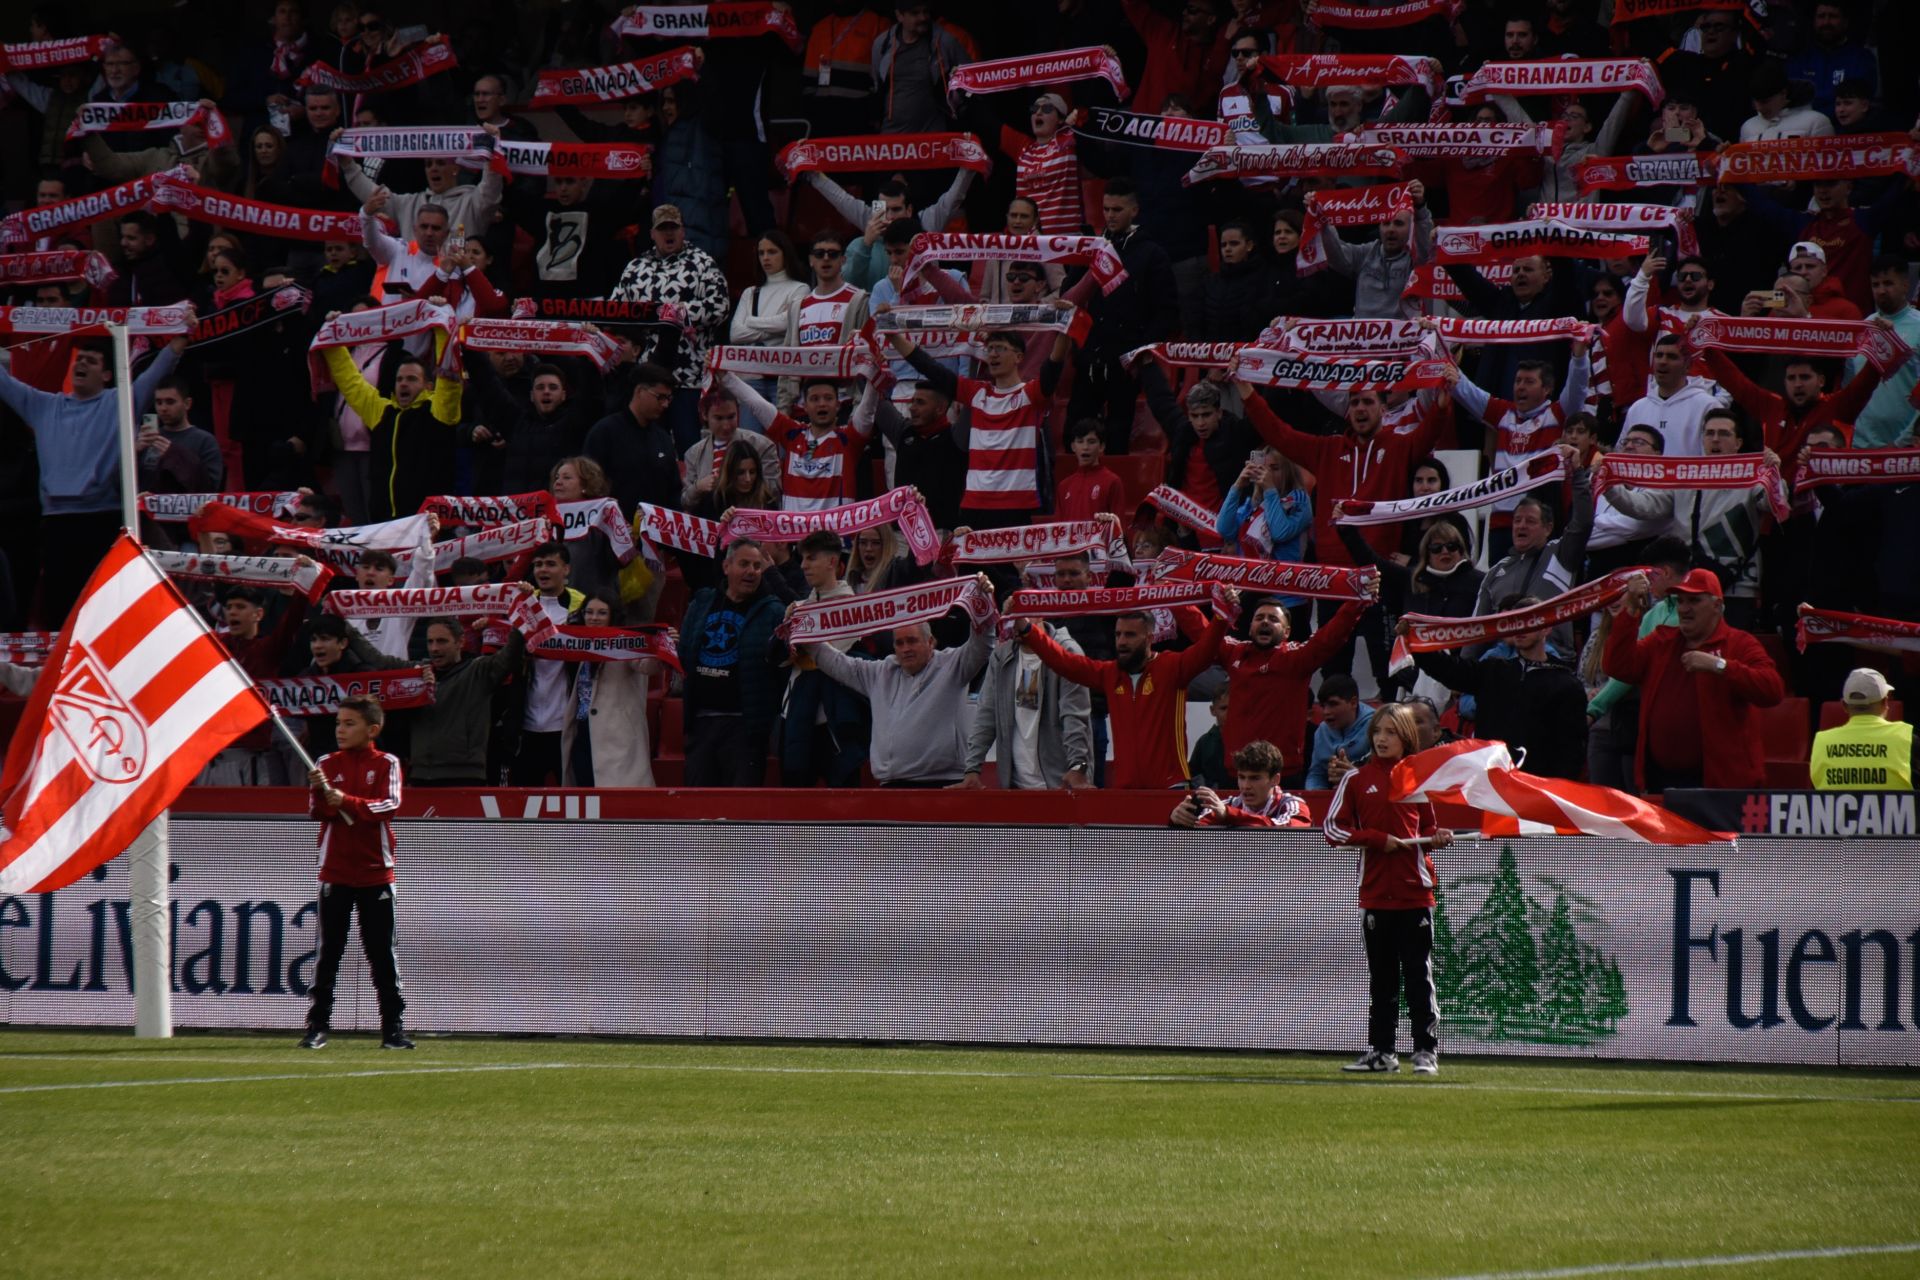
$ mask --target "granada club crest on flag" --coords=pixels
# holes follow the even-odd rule
[[[146,723],[115,687],[109,673],[89,647],[76,641],[68,648],[67,663],[49,703],[50,718],[72,747],[75,762],[96,781],[112,784],[129,784],[145,773],[148,735]]]
[[[162,571],[124,532],[96,568],[52,648],[8,748],[0,775],[0,894],[55,891],[117,856],[191,783],[212,757],[272,714],[264,698]]]

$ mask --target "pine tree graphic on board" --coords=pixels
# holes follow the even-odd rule
[[[1503,847],[1493,874],[1461,876],[1445,887],[1434,912],[1435,978],[1446,1024],[1471,1039],[1583,1044],[1614,1034],[1627,1014],[1626,986],[1617,962],[1579,934],[1582,926],[1606,927],[1591,900],[1548,878],[1537,881],[1544,891],[1536,898],[1528,894],[1512,845]],[[1476,888],[1485,895],[1457,932],[1447,907],[1462,913]]]

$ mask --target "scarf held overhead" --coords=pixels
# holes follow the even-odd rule
[[[1524,632],[1550,628],[1605,608],[1624,595],[1630,582],[1646,570],[1636,567],[1618,570],[1600,579],[1590,581],[1538,604],[1501,613],[1468,617],[1441,617],[1414,613],[1402,616],[1408,627],[1406,646],[1414,652],[1437,652],[1474,644],[1495,642]]]
[[[686,40],[751,39],[766,35],[776,36],[797,53],[802,47],[802,35],[790,9],[776,8],[765,0],[742,0],[738,2],[683,6],[641,5],[615,19],[610,28],[615,35],[643,39],[682,39]]]
[[[1496,470],[1478,481],[1427,495],[1400,500],[1372,501],[1348,498],[1335,503],[1333,523],[1347,525],[1377,525],[1419,519],[1438,514],[1474,509],[1491,504],[1499,499],[1563,480],[1567,474],[1563,456],[1556,450],[1544,450],[1515,461],[1514,465]]]
[[[876,632],[940,620],[955,608],[962,608],[976,628],[988,624],[995,615],[992,593],[975,577],[969,576],[860,595],[799,604],[778,630],[792,645],[856,639]]]
[[[1593,490],[1596,500],[1608,489],[1620,486],[1667,490],[1740,490],[1763,486],[1776,520],[1786,520],[1789,510],[1784,482],[1778,470],[1761,454],[1740,454],[1673,458],[1627,454],[1606,454],[1593,469]]]
[[[905,170],[938,170],[967,169],[984,175],[991,169],[991,159],[977,138],[970,133],[920,133],[830,137],[798,140],[781,149],[775,163],[788,184],[804,172],[836,173]]]
[[[902,286],[912,285],[924,271],[941,261],[970,262],[1013,261],[1088,267],[1104,293],[1110,294],[1124,282],[1127,276],[1117,248],[1103,237],[1074,235],[1025,235],[1009,233],[971,233],[923,232],[914,236]]]
[[[1245,590],[1344,601],[1374,602],[1379,596],[1379,573],[1377,568],[1282,562],[1169,549],[1155,563],[1156,581],[1225,585]]]
[[[567,69],[544,69],[538,72],[536,89],[529,105],[535,109],[566,105],[587,105],[617,101],[656,91],[668,85],[696,78],[698,68],[693,47],[681,46],[651,57],[602,66]]]
[[[1028,56],[1021,56],[963,64],[954,68],[948,80],[949,94],[980,94],[1095,78],[1103,79],[1112,87],[1116,100],[1124,100],[1130,95],[1121,64],[1112,50],[1101,45]]]
[[[1842,643],[1908,652],[1920,652],[1920,622],[1813,608],[1803,603],[1798,608],[1796,631],[1797,647],[1803,652],[1812,643]]]
[[[175,552],[150,550],[146,553],[156,566],[172,577],[215,582],[239,583],[273,589],[289,587],[303,594],[310,603],[320,599],[334,574],[331,568],[308,559],[303,563],[300,558],[282,557],[217,555],[186,551]]]

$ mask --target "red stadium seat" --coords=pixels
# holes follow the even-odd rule
[[[1769,632],[1764,633],[1752,633],[1769,656],[1787,688],[1792,688],[1794,683],[1790,654],[1786,644],[1779,635]]]
[[[1827,701],[1822,703],[1817,731],[1823,731],[1844,725],[1849,718],[1849,713],[1844,703],[1839,701]],[[1889,699],[1886,719],[1893,721],[1904,721],[1904,707],[1902,701]]]
[[[657,760],[680,760],[685,757],[684,699],[668,697],[662,700],[658,735],[654,738],[654,755]]]
[[[1787,697],[1777,706],[1759,710],[1759,717],[1765,761],[1798,764],[1804,770],[1811,750],[1810,709],[1809,699],[1801,697]]]

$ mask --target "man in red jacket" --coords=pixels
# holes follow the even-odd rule
[[[1311,677],[1347,640],[1364,612],[1361,603],[1348,601],[1304,643],[1288,643],[1289,616],[1278,600],[1267,600],[1254,608],[1247,641],[1228,639],[1222,643],[1222,664],[1228,673],[1230,696],[1222,734],[1224,751],[1231,760],[1248,744],[1261,739],[1273,743],[1292,766],[1282,785],[1300,787],[1304,783],[1307,761],[1305,746]]]
[[[394,942],[394,839],[390,819],[400,806],[403,773],[398,758],[378,750],[374,742],[385,720],[381,706],[372,698],[349,698],[339,708],[335,732],[339,750],[323,756],[309,774],[311,815],[320,821],[319,915],[321,942],[311,990],[312,1003],[301,1048],[318,1049],[327,1043],[337,977],[353,915],[358,912],[361,938],[378,998],[382,1024],[382,1049],[410,1050],[416,1046],[403,1029],[404,1004]]]
[[[1616,615],[1607,640],[1602,664],[1607,675],[1641,687],[1642,702],[1636,747],[1636,782],[1643,793],[1683,787],[1748,788],[1765,785],[1763,748],[1756,709],[1779,704],[1784,696],[1783,680],[1757,639],[1725,624],[1722,584],[1710,568],[1694,568],[1673,589],[1678,626],[1657,628],[1643,638],[1636,638],[1639,617],[1650,605],[1650,585],[1643,574],[1634,580],[1623,600],[1612,607]]]
[[[1188,777],[1185,715],[1187,686],[1216,661],[1227,626],[1224,616],[1215,615],[1196,643],[1183,651],[1152,652],[1153,621],[1144,613],[1126,613],[1115,618],[1115,660],[1097,660],[1063,650],[1044,630],[1021,618],[1016,627],[1021,640],[1051,671],[1106,696],[1114,758],[1107,780],[1111,787],[1155,789],[1179,785]],[[1228,590],[1229,609],[1238,596]]]
[[[1783,370],[1783,395],[1773,393],[1753,382],[1723,350],[1707,349],[1703,356],[1713,379],[1726,389],[1740,407],[1761,424],[1765,446],[1787,459],[1793,459],[1815,429],[1828,424],[1845,424],[1848,429],[1880,384],[1880,374],[1869,362],[1839,392],[1827,393],[1822,361],[1810,356],[1788,356]]]

